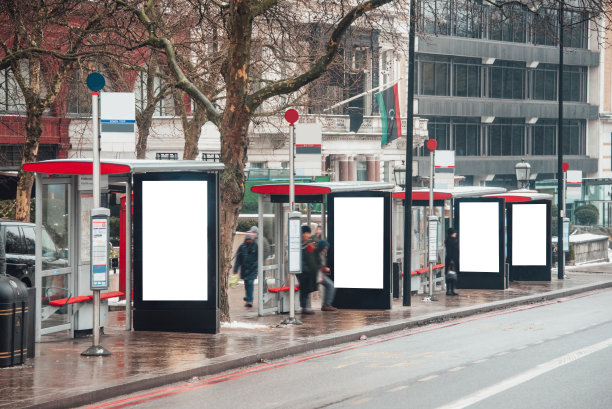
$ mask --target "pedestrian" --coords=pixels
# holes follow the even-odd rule
[[[322,227],[321,226],[317,226],[315,232],[313,239],[317,243],[323,240],[322,229]]]
[[[453,296],[458,295],[455,291],[458,279],[458,275],[457,273],[459,266],[459,262],[458,258],[459,254],[459,248],[457,234],[454,228],[449,228],[447,234],[445,241],[445,247],[446,251],[445,260],[445,275],[447,288],[446,295],[450,295]],[[451,270],[455,273],[454,276],[450,274]],[[453,270],[450,269],[452,265]]]
[[[251,234],[254,238],[255,242],[259,245],[263,245],[264,255],[264,259],[267,259],[271,252],[271,248],[269,243],[265,236],[262,236],[260,241],[259,236],[259,230],[257,226],[252,226],[248,231],[247,233]]]
[[[253,303],[254,281],[257,277],[258,273],[258,248],[253,236],[250,234],[246,234],[244,242],[239,247],[236,254],[236,258],[233,270],[234,274],[238,273],[240,267],[240,277],[244,280],[245,288],[245,297],[243,298],[246,307],[252,307]]]
[[[316,251],[316,243],[312,240],[311,233],[311,227],[304,225],[301,229],[302,248],[301,252],[302,262],[302,266],[301,273],[297,275],[299,283],[299,293],[300,305],[302,310],[302,314],[314,314],[313,310],[309,308],[310,300],[310,293],[317,290],[317,278],[320,265],[317,260],[318,254]]]
[[[454,291],[458,278],[454,261],[451,261],[446,274],[446,278],[447,290],[446,295],[447,295],[455,296],[459,294]]]
[[[330,275],[330,270],[327,264],[326,255],[330,244],[325,240],[321,240],[317,242],[317,252],[319,256],[318,259],[320,261],[321,283],[324,288],[323,302],[321,310],[324,311],[335,311],[338,309],[332,306],[335,294],[335,290],[333,281]]]

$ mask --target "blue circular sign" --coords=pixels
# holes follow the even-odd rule
[[[93,72],[87,76],[86,82],[87,86],[91,91],[96,92],[97,92],[104,88],[105,84],[105,80],[103,75],[97,72]]]

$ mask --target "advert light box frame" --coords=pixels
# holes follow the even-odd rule
[[[455,200],[455,226],[457,230],[459,242],[459,273],[458,288],[475,289],[507,289],[507,273],[505,267],[505,220],[504,209],[505,201],[500,198],[461,198]]]
[[[329,225],[328,229],[330,245],[328,258],[336,290],[334,305],[346,309],[391,309],[391,193],[382,191],[330,193],[327,198]]]
[[[218,292],[218,173],[182,172],[134,174],[134,246],[142,251],[134,253],[134,330],[147,330],[218,333],[219,329]]]
[[[551,255],[552,251],[551,228],[551,213],[552,209],[550,200],[535,200],[530,202],[508,203],[507,219],[508,231],[508,258],[510,265],[510,279],[520,281],[551,281]]]

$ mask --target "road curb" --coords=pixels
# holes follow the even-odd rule
[[[26,409],[60,409],[81,406],[148,389],[161,387],[173,383],[186,381],[196,377],[203,377],[212,375],[246,366],[259,364],[265,361],[285,358],[292,355],[300,354],[318,349],[331,347],[350,342],[358,341],[364,335],[369,338],[390,333],[466,317],[527,304],[533,304],[574,295],[608,288],[612,288],[612,281],[584,285],[569,289],[561,289],[539,294],[492,302],[480,305],[450,310],[419,317],[403,319],[392,322],[367,326],[357,330],[350,330],[307,339],[304,343],[283,348],[259,352],[251,354],[237,354],[233,356],[225,357],[223,361],[209,363],[204,366],[174,373],[128,382],[120,385],[112,386],[68,397],[53,397],[51,401],[38,403],[33,405],[22,407]]]

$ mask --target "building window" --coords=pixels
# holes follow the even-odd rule
[[[488,126],[488,156],[519,156],[524,154],[524,141],[525,127],[524,120],[506,119],[496,119],[495,123]]]
[[[585,48],[587,45],[588,15],[585,13],[574,11],[564,11],[563,40],[564,46],[575,48]]]
[[[491,40],[514,42],[526,42],[526,14],[521,5],[512,4],[500,7],[491,7],[489,23],[489,36]]]
[[[586,102],[586,89],[587,75],[585,67],[573,66],[564,66],[563,74],[563,100],[566,101]]]
[[[427,34],[446,35],[450,35],[450,2],[447,0],[433,0],[425,2],[421,2],[422,7],[421,14],[421,26]]]
[[[447,150],[451,149],[450,140],[450,118],[438,117],[440,118],[432,118],[428,124],[428,133],[430,139],[435,139],[437,143],[437,149],[442,150]]]
[[[134,89],[136,104],[136,108],[141,112],[145,110],[148,104],[149,99],[152,99],[155,105],[155,110],[153,116],[175,116],[176,114],[174,97],[170,87],[164,86],[165,85],[160,77],[156,76],[153,81],[149,90],[147,88],[147,74],[143,72],[138,75],[135,84]]]
[[[454,147],[456,156],[480,156],[480,120],[474,120],[466,123],[453,123],[453,133]]]
[[[548,64],[541,64],[531,72],[532,88],[532,99],[537,100],[542,100],[553,101],[557,99],[557,66]]]
[[[0,71],[0,111],[9,112],[25,112],[25,99],[13,75],[9,69]]]
[[[479,59],[454,57],[453,62],[453,95],[461,97],[481,97],[481,64]]]
[[[489,79],[488,83],[489,89],[489,98],[515,99],[524,99],[525,95],[525,75],[526,71],[523,63],[519,62],[503,61],[496,61],[493,67],[489,67]]]
[[[450,96],[450,57],[427,55],[418,55],[418,67],[420,82],[419,91],[418,93],[422,95],[427,95]]]
[[[77,69],[70,80],[67,94],[66,113],[75,114],[85,116],[91,116],[91,91],[89,91],[82,77],[82,70]]]
[[[539,45],[554,46],[558,44],[558,17],[557,10],[542,8],[534,16],[532,22],[533,43]]]
[[[586,139],[585,120],[565,120],[563,128],[563,154],[568,155],[584,155],[586,152]]]
[[[531,142],[531,155],[556,155],[556,144],[557,124],[555,120],[540,120],[531,127],[532,133]]]
[[[356,180],[359,181],[366,181],[368,180],[367,175],[367,162],[365,161],[355,161],[356,165]]]
[[[483,10],[481,1],[475,0],[456,1],[453,19],[453,35],[460,37],[475,38],[482,38],[482,16]]]

